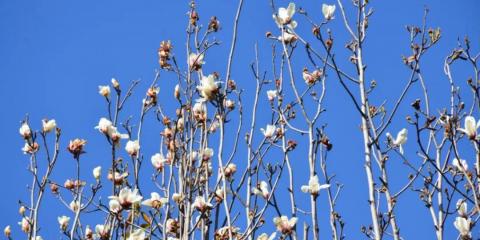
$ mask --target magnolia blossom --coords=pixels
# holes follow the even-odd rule
[[[262,234],[258,236],[257,240],[274,240],[276,236],[276,232],[272,233],[269,237],[269,235],[265,233],[262,233]]]
[[[212,208],[214,206],[211,203],[207,202],[203,196],[197,196],[194,201],[192,205],[195,209],[201,212],[205,212],[207,210]]]
[[[477,130],[480,126],[480,121],[476,122],[474,117],[472,116],[468,116],[465,118],[464,127],[465,128],[459,128],[458,130],[464,133],[471,139],[475,139],[475,138],[477,134]]]
[[[173,193],[172,196],[172,200],[177,203],[181,203],[179,202],[183,201],[184,198],[182,194],[178,193]]]
[[[266,129],[262,128],[260,129],[263,134],[266,138],[270,138],[274,137],[274,134],[275,136],[277,130],[275,125],[270,125],[270,124],[266,126]]]
[[[8,238],[10,238],[11,234],[11,229],[10,225],[7,225],[4,229],[4,235]]]
[[[96,237],[102,239],[108,239],[110,234],[110,227],[108,225],[98,224],[95,227],[95,229]]]
[[[54,129],[55,129],[57,125],[56,126],[56,121],[54,119],[48,120],[45,119],[43,120],[42,121],[43,132],[46,133],[50,132]]]
[[[118,201],[123,208],[129,208],[134,204],[138,203],[142,200],[142,196],[138,194],[138,189],[131,190],[130,188],[126,187],[125,187],[120,190],[118,196],[110,196],[109,199],[114,199],[118,200]]]
[[[328,20],[334,19],[334,14],[336,7],[337,6],[333,5],[322,4],[322,12],[324,16],[325,19]]]
[[[389,132],[386,134],[388,139],[392,141],[392,143],[394,146],[398,146],[399,148],[400,153],[403,154],[403,144],[405,144],[407,140],[408,130],[405,128],[402,129],[402,130],[398,132],[396,137],[394,140]]]
[[[460,159],[460,160],[456,158],[454,158],[452,162],[452,165],[458,170],[463,171],[467,171],[468,169],[468,164],[465,159]]]
[[[99,93],[99,94],[105,97],[109,97],[110,95],[110,87],[107,85],[104,86],[100,85],[99,87],[98,85]]]
[[[219,86],[218,85],[219,81],[215,81],[216,77],[212,74],[211,74],[206,77],[207,76],[202,76],[202,78],[200,82],[200,86],[197,86],[197,88],[203,98],[208,100],[212,100],[215,96],[218,91]]]
[[[253,194],[261,196],[265,199],[268,199],[269,195],[269,192],[268,185],[265,181],[261,181],[258,187],[257,187],[252,190],[253,192]]]
[[[180,97],[180,86],[181,85],[177,84],[174,89],[174,97],[177,99],[181,98]]]
[[[127,239],[128,240],[144,240],[146,236],[145,231],[143,229],[139,228],[137,229],[131,233]]]
[[[166,224],[166,232],[169,233],[176,233],[179,227],[179,224],[177,220],[172,218],[168,218],[170,219],[167,219]]]
[[[32,154],[36,152],[37,150],[38,152],[39,147],[38,143],[34,142],[33,144],[29,144],[28,142],[25,142],[24,147],[23,146],[22,150],[24,153],[25,154]]]
[[[290,219],[289,220],[287,216],[283,216],[279,217],[275,217],[273,220],[274,223],[278,231],[282,233],[283,234],[287,234],[287,235],[291,233],[296,224],[298,219],[295,217],[293,217]]]
[[[85,238],[88,240],[93,240],[93,232],[89,225],[87,225],[85,231]]]
[[[321,185],[319,183],[318,176],[316,175],[312,176],[314,177],[310,177],[308,185],[303,185],[301,188],[302,192],[307,193],[309,193],[313,195],[318,195],[318,194],[321,189],[325,189],[331,186],[329,184],[325,184]]]
[[[79,200],[74,200],[72,201],[71,201],[69,205],[70,209],[74,212],[76,212],[84,205],[81,205]]]
[[[117,199],[111,199],[109,202],[109,210],[113,213],[119,213],[122,209],[122,207],[120,203]]]
[[[212,148],[208,148],[208,147],[204,149],[203,148],[202,154],[202,158],[204,161],[208,161],[213,155],[214,154],[214,150]]]
[[[190,68],[196,70],[201,69],[202,65],[205,63],[204,60],[204,54],[199,54],[191,53],[188,58],[188,63],[190,67]]]
[[[119,139],[128,139],[128,134],[121,134],[111,121],[106,118],[104,118],[102,117],[99,121],[98,125],[94,128],[105,134],[111,139],[115,142],[119,143],[118,142]]]
[[[233,163],[230,163],[225,167],[224,172],[226,178],[230,178],[237,170],[237,165]]]
[[[70,219],[71,218],[66,216],[62,216],[57,218],[58,222],[59,222],[60,228],[62,231],[66,231],[67,230]]]
[[[288,6],[287,8],[281,7],[278,9],[278,13],[277,14],[273,14],[273,18],[280,29],[284,25],[286,25],[291,28],[295,28],[297,26],[297,22],[293,20],[292,19],[292,18],[295,13],[295,5],[292,1]]]
[[[282,35],[277,38],[280,41],[282,41],[286,44],[292,43],[296,41],[297,40],[297,36],[294,34],[290,33],[286,31],[282,32]]]
[[[27,122],[23,122],[19,130],[20,135],[25,138],[29,138],[31,135],[31,130]]]
[[[101,175],[101,171],[102,167],[100,166],[98,166],[94,168],[92,172],[95,179],[98,180],[100,179]]]
[[[117,171],[115,171],[113,175],[111,171],[110,171],[108,175],[108,179],[111,181],[112,181],[117,185],[122,184],[125,179],[128,176],[128,172],[124,172],[121,174]]]
[[[101,132],[105,134],[107,134],[109,130],[113,125],[113,123],[109,120],[107,118],[101,117],[103,118],[100,118],[98,125],[94,128],[97,129]]]
[[[134,156],[136,156],[138,153],[140,149],[139,141],[137,140],[133,141],[129,140],[126,144],[125,149],[129,155]]]
[[[462,237],[470,237],[470,231],[471,221],[469,218],[467,219],[463,217],[456,217],[454,224],[455,228],[457,229]]]
[[[225,101],[225,107],[229,109],[234,109],[235,107],[235,102],[232,100],[229,99]]]
[[[120,86],[120,84],[118,80],[114,78],[112,78],[111,81],[112,86],[116,89],[118,89]]]
[[[156,153],[151,158],[151,162],[154,168],[158,171],[162,171],[165,163],[167,162],[167,159],[162,155],[164,154]]]
[[[154,208],[161,208],[164,204],[168,203],[168,198],[162,198],[158,193],[154,192],[151,193],[151,198],[143,201],[142,204],[143,205]]]
[[[267,96],[269,101],[273,101],[278,95],[278,94],[277,90],[268,90],[267,92]]]
[[[465,217],[466,217],[468,212],[467,205],[466,201],[463,199],[459,199],[456,204],[456,207],[458,215]]]
[[[31,222],[29,217],[27,216],[26,216],[22,218],[21,222],[19,222],[17,223],[21,226],[21,230],[26,233],[29,233],[30,231],[30,222]]]
[[[304,80],[307,85],[311,85],[315,83],[321,76],[322,75],[322,71],[320,70],[314,70],[314,71],[310,73],[307,68],[304,68],[302,74],[302,76]]]

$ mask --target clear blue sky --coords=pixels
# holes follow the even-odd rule
[[[62,129],[62,151],[70,138],[81,137],[88,140],[84,162],[86,168],[84,178],[90,178],[90,169],[100,163],[106,167],[108,156],[105,139],[93,129],[100,117],[105,115],[105,105],[97,90],[97,85],[109,83],[111,77],[117,77],[125,87],[130,80],[141,79],[140,91],[133,97],[126,110],[136,118],[143,91],[150,83],[158,64],[156,50],[162,40],[172,40],[176,56],[184,61],[185,27],[189,1],[90,1],[63,1],[59,0],[41,1],[4,1],[0,2],[0,107],[1,159],[0,178],[3,196],[0,200],[0,228],[11,224],[18,239],[22,238],[16,224],[19,220],[17,200],[28,200],[26,186],[30,181],[27,170],[28,159],[20,150],[24,143],[18,133],[19,123],[28,112],[34,128],[39,128],[42,117],[55,118]],[[378,104],[385,98],[398,95],[409,74],[401,61],[401,55],[409,55],[408,36],[404,26],[408,24],[421,24],[424,5],[430,7],[429,25],[442,28],[442,38],[439,44],[426,55],[422,66],[433,97],[432,103],[434,112],[446,104],[447,83],[442,70],[443,59],[456,45],[457,39],[469,34],[474,50],[479,50],[480,38],[480,2],[475,0],[455,1],[429,1],[410,0],[406,1],[371,1],[375,12],[369,23],[369,34],[365,50],[368,79],[375,79],[380,85],[373,99]],[[328,123],[327,129],[335,147],[329,156],[332,170],[337,176],[336,180],[346,185],[337,205],[341,215],[345,218],[347,239],[361,239],[360,227],[370,223],[361,148],[362,140],[358,130],[359,119],[345,93],[332,74],[328,79],[327,110],[322,121]],[[257,41],[264,70],[270,71],[270,41],[265,38],[265,31],[278,31],[271,17],[271,9],[267,0],[246,0],[239,27],[239,42],[233,66],[232,77],[245,92],[244,96],[252,96],[254,88],[249,66],[254,58],[253,45]],[[206,24],[211,15],[217,15],[224,29],[216,37],[225,44],[211,52],[206,61],[206,72],[218,71],[224,74],[236,1],[211,0],[198,2],[201,23]],[[407,239],[434,239],[432,221],[415,192],[407,192],[400,200],[397,212],[402,235]],[[48,239],[60,238],[56,217],[69,211],[49,195],[43,211],[42,235]],[[144,139],[151,142],[151,146],[142,146],[147,157],[155,152],[161,127],[150,114]],[[160,79],[162,105],[171,113],[173,109],[172,87],[175,83],[173,75],[166,75]],[[73,174],[73,160],[64,150],[60,157],[57,171],[53,177],[60,182]],[[335,47],[341,58],[347,35],[337,11],[337,18],[329,26],[336,37]],[[335,1],[302,0],[296,2],[298,7],[303,7],[317,20],[321,19],[321,4]],[[415,89],[407,99],[391,129],[394,133],[405,125],[404,117],[411,112],[407,103],[420,96]],[[393,189],[405,181],[408,171],[399,161],[391,165]],[[325,198],[320,199],[321,236],[329,238],[328,216]],[[471,69],[456,65],[454,72],[459,82],[464,82],[471,74]],[[308,181],[302,173],[307,161],[296,159],[297,185]],[[447,222],[446,240],[457,237],[452,223]],[[309,62],[303,58],[297,58],[293,64],[298,71]],[[308,34],[310,28],[303,19],[299,21],[299,31]],[[415,145],[410,143],[405,147],[410,157],[415,160]],[[260,116],[258,125],[262,126],[268,122],[268,116]],[[276,1],[277,6],[286,6],[289,1]],[[240,165],[243,158],[239,157],[235,162]],[[252,102],[245,97],[245,106]],[[97,223],[91,219],[90,225]],[[265,100],[262,107],[267,108]]]

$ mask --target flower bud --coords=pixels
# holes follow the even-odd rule
[[[180,99],[180,87],[178,83],[175,87],[174,94],[174,95],[176,99]]]
[[[11,230],[10,225],[7,225],[4,229],[4,234],[6,238],[10,238],[11,234]]]
[[[120,85],[117,79],[113,78],[112,77],[111,82],[113,87],[117,90],[119,90],[120,86]]]
[[[98,166],[93,169],[93,174],[94,178],[98,181],[100,179],[101,175],[101,168],[102,170],[101,166]]]

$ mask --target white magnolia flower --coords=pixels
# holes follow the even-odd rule
[[[158,171],[162,171],[164,166],[167,161],[163,154],[157,153],[151,157],[151,162],[154,168]]]
[[[36,235],[35,240],[43,240],[43,237],[39,236],[37,236]]]
[[[204,149],[203,149],[202,153],[200,154],[202,154],[202,158],[204,161],[208,161],[214,154],[214,150],[212,148],[208,148],[208,147]]]
[[[123,208],[130,208],[132,204],[140,203],[143,197],[142,196],[138,194],[138,189],[131,190],[130,188],[126,187],[125,187],[120,190],[118,196],[110,196],[109,199],[114,199],[118,200],[118,201]]]
[[[235,102],[232,100],[229,99],[225,101],[225,107],[229,109],[231,109],[235,108]]]
[[[336,7],[337,6],[333,5],[322,4],[322,12],[326,20],[329,20],[334,19],[334,14]]]
[[[261,196],[265,199],[268,199],[269,195],[269,190],[268,185],[265,181],[261,181],[258,187],[252,189],[253,194]]]
[[[204,99],[211,100],[215,97],[215,95],[218,91],[218,81],[215,81],[215,75],[211,74],[207,76],[202,76],[202,78],[200,82],[200,85],[196,87],[199,90],[200,94]]]
[[[182,194],[178,193],[173,193],[172,196],[172,200],[177,203],[180,203],[184,198]]]
[[[110,199],[109,204],[109,210],[113,213],[119,213],[122,209],[122,207],[119,201],[117,200],[119,199]]]
[[[85,231],[85,239],[88,240],[92,240],[93,238],[93,232],[89,225],[87,225]]]
[[[463,217],[456,217],[456,219],[454,223],[455,228],[458,230],[461,236],[470,236],[470,229],[471,221],[469,218],[467,219]]]
[[[56,126],[56,121],[54,119],[48,120],[45,119],[43,120],[42,121],[43,132],[46,133],[50,132],[55,129],[57,125]]]
[[[204,54],[199,54],[191,53],[188,58],[188,63],[191,69],[197,70],[201,68],[204,63],[205,65],[204,58]]]
[[[31,135],[31,130],[27,122],[23,122],[19,130],[20,135],[21,135],[25,138],[29,138]]]
[[[83,204],[81,205],[79,200],[74,200],[72,201],[71,201],[69,205],[70,209],[74,212],[78,212],[76,211],[80,210],[81,207],[83,207]]]
[[[480,121],[476,122],[474,117],[472,116],[468,116],[465,118],[464,127],[465,128],[459,128],[458,130],[464,133],[471,139],[475,139],[475,138],[477,134],[477,130],[480,126]]]
[[[70,219],[71,218],[66,216],[62,216],[57,218],[58,222],[59,222],[60,228],[62,231],[66,231],[67,230]]]
[[[203,212],[207,210],[212,208],[214,206],[211,203],[207,202],[203,196],[197,196],[195,199],[194,203],[192,205],[195,209],[201,212]]]
[[[158,193],[154,192],[151,193],[151,198],[143,201],[142,204],[143,205],[154,208],[161,208],[164,204],[168,203],[168,198],[162,198]]]
[[[30,222],[31,222],[29,217],[27,216],[26,216],[22,218],[21,222],[19,222],[17,223],[21,226],[21,230],[26,233],[29,233],[30,231]]]
[[[112,77],[111,82],[112,86],[117,89],[118,88],[120,87],[120,84],[117,79],[113,78]]]
[[[111,126],[108,130],[107,134],[115,143],[119,143],[119,141],[117,140],[124,139],[128,139],[129,137],[129,135],[128,134],[124,134],[120,133],[117,129],[117,127]]]
[[[325,189],[331,186],[329,184],[325,184],[321,185],[319,183],[318,177],[319,176],[315,175],[309,179],[309,181],[308,185],[303,185],[301,188],[302,192],[307,193],[309,193],[313,195],[317,195],[321,189]]]
[[[99,90],[99,94],[105,97],[109,97],[110,95],[110,87],[107,85],[103,86],[102,85],[98,86]]]
[[[110,227],[108,225],[98,224],[95,226],[96,238],[104,239],[108,239],[110,234]]]
[[[11,229],[10,225],[7,225],[4,229],[4,235],[8,238],[10,238],[11,234]]]
[[[267,96],[269,101],[273,101],[278,95],[278,94],[277,90],[268,90],[267,92]]]
[[[266,129],[262,128],[260,130],[266,138],[271,138],[275,136],[277,130],[275,125],[270,125],[270,124],[266,126]]]
[[[392,143],[394,146],[398,146],[399,148],[400,153],[402,154],[404,153],[403,148],[403,144],[405,144],[407,140],[408,132],[409,131],[405,128],[404,128],[398,132],[396,137],[394,140],[389,132],[386,135],[388,139],[392,141]]]
[[[283,234],[290,234],[295,226],[298,220],[295,216],[290,219],[289,220],[287,216],[283,216],[279,217],[275,217],[273,220],[274,223],[278,231],[282,233]]]
[[[181,85],[177,84],[174,89],[174,97],[177,99],[181,98],[180,97],[180,86]]]
[[[456,158],[454,158],[452,162],[452,165],[458,170],[463,171],[467,171],[468,169],[468,164],[465,159],[460,159],[460,160]]]
[[[273,18],[280,29],[284,25],[286,25],[291,28],[295,28],[297,26],[297,22],[293,20],[292,19],[292,18],[295,13],[295,5],[292,1],[288,6],[287,8],[282,7],[278,9],[278,13],[277,14],[273,14]]]
[[[274,240],[276,236],[276,232],[275,232],[270,235],[270,236],[265,233],[262,233],[262,234],[258,236],[257,240]]]
[[[145,231],[143,229],[139,228],[137,229],[131,233],[127,239],[128,240],[144,240],[146,236]]]
[[[107,118],[101,117],[103,118],[100,118],[98,125],[94,128],[97,129],[101,132],[106,134],[110,131],[109,130],[113,125],[113,123],[109,120]]]
[[[286,44],[292,43],[296,41],[297,40],[297,36],[294,34],[290,33],[286,31],[285,30],[282,34],[282,36],[280,36],[277,38],[279,41],[283,41]]]
[[[98,180],[100,179],[101,175],[101,171],[102,167],[100,166],[98,166],[94,168],[92,172],[95,179]]]
[[[110,172],[109,170],[108,178],[109,180],[114,182],[116,185],[121,184],[122,184],[126,177],[128,177],[128,172],[124,172],[120,174],[118,171],[116,171],[112,174],[111,170]]]
[[[133,141],[129,140],[126,144],[125,149],[129,155],[133,156],[137,155],[140,149],[139,141],[137,140]]]
[[[468,211],[467,207],[467,203],[466,203],[465,199],[459,199],[456,204],[457,211],[458,215],[465,217],[467,216]]]

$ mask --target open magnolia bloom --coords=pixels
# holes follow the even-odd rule
[[[214,206],[211,203],[207,202],[203,196],[197,196],[195,199],[195,200],[192,205],[195,209],[201,212],[205,212],[207,210],[212,208]]]
[[[217,81],[215,81],[216,79],[215,75],[211,74],[206,77],[203,75],[199,86],[197,86],[197,89],[202,97],[207,100],[211,100],[215,97],[219,87],[218,84],[220,83]]]
[[[188,63],[191,69],[195,70],[199,70],[205,62],[204,61],[204,54],[199,54],[191,53],[188,58]]]
[[[128,134],[121,134],[113,124],[111,121],[106,118],[102,117],[102,119],[101,117],[97,126],[95,126],[95,129],[98,129],[100,132],[105,134],[106,135],[116,143],[118,143],[118,140],[123,139],[127,139],[129,138]]]
[[[131,140],[126,143],[125,149],[130,156],[136,156],[138,153],[140,149],[139,141],[138,140],[132,141]]]
[[[146,231],[140,228],[139,228],[134,231],[128,236],[127,240],[144,240],[146,236],[145,232]]]
[[[330,187],[330,184],[326,184],[320,185],[319,182],[318,177],[319,176],[315,175],[309,179],[309,181],[308,185],[303,185],[301,188],[302,192],[307,193],[309,193],[313,195],[318,195],[318,194],[321,189],[325,189]]]
[[[468,169],[468,164],[465,159],[460,159],[460,160],[456,158],[454,158],[452,162],[452,165],[459,171],[467,171]]]
[[[268,199],[270,191],[269,193],[269,190],[268,185],[265,181],[261,181],[258,187],[252,189],[253,194],[261,196],[265,199]]]
[[[20,135],[21,135],[26,139],[30,137],[31,135],[31,130],[27,122],[23,122],[19,130]]]
[[[167,163],[167,159],[165,158],[163,154],[157,153],[151,157],[151,162],[154,168],[158,171],[162,171],[164,167],[165,163]]]
[[[107,85],[104,86],[100,85],[99,87],[98,85],[99,93],[99,94],[103,96],[108,98],[110,95],[110,91],[111,93],[110,87]]]
[[[271,138],[275,136],[277,129],[275,125],[272,125],[268,124],[265,129],[263,128],[260,129],[260,130],[266,138]]]
[[[262,234],[258,236],[257,240],[274,240],[276,236],[276,232],[275,232],[270,235],[270,236],[265,233],[262,233]]]
[[[109,239],[110,231],[110,227],[108,225],[98,224],[97,226],[96,224],[95,231],[96,234],[95,238],[102,239]]]
[[[59,223],[60,228],[62,231],[66,231],[67,230],[70,219],[70,217],[64,216],[60,216],[62,217],[58,217],[57,219]]]
[[[464,133],[472,140],[474,140],[475,139],[477,134],[477,130],[480,126],[480,121],[476,122],[475,118],[472,116],[468,116],[465,118],[464,127],[465,128],[459,128],[458,130]]]
[[[269,90],[265,93],[267,93],[267,96],[269,101],[273,101],[278,95],[278,91],[276,90]]]
[[[285,25],[290,28],[296,28],[297,24],[297,22],[291,19],[295,13],[295,9],[296,7],[293,2],[289,3],[289,4],[287,8],[281,7],[278,9],[278,13],[277,14],[273,14],[273,18],[275,21],[278,27],[281,28]]]
[[[151,193],[151,198],[143,201],[142,204],[143,205],[157,209],[162,207],[164,204],[168,203],[168,198],[162,198],[158,193],[154,192]]]
[[[295,42],[297,40],[297,36],[294,34],[290,33],[287,31],[283,31],[281,37],[280,35],[277,39],[282,42],[282,40],[285,44],[289,44]]]
[[[408,132],[409,131],[405,128],[404,128],[398,132],[396,137],[397,138],[393,139],[391,134],[390,133],[386,133],[386,135],[389,140],[394,146],[398,146],[399,148],[400,153],[402,154],[404,153],[403,148],[403,144],[405,144],[407,140]]]
[[[43,120],[42,121],[42,129],[44,133],[46,133],[50,132],[54,129],[55,129],[57,125],[56,126],[56,121],[53,119],[49,120],[45,119]]]
[[[113,213],[119,213],[122,209],[122,205],[121,207],[120,202],[116,199],[111,199],[109,202],[109,210]]]
[[[470,239],[471,235],[470,232],[471,222],[470,218],[458,217],[455,218],[454,225],[455,227],[459,232],[461,236]]]
[[[138,203],[142,200],[142,196],[138,194],[138,189],[131,190],[130,188],[126,187],[125,187],[120,190],[118,196],[110,196],[109,199],[113,199],[118,200],[118,201],[123,208],[129,208],[134,204]]]
[[[275,217],[273,220],[274,223],[278,231],[282,233],[287,235],[291,234],[298,220],[295,216],[290,219],[289,220],[287,216],[282,216],[280,217]]]
[[[333,5],[322,4],[322,12],[324,16],[325,19],[328,20],[334,19],[334,13],[336,9],[336,7],[337,6]]]

